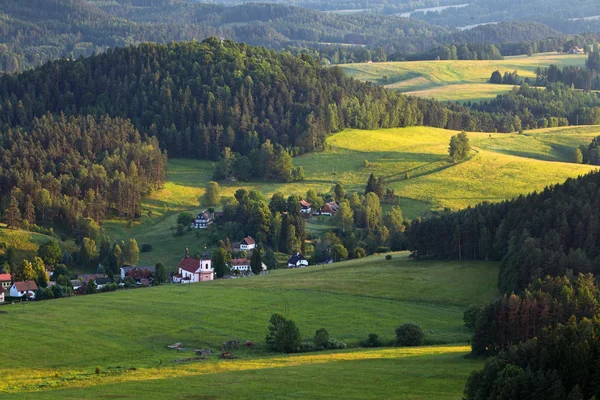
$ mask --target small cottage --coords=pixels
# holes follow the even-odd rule
[[[38,288],[36,284],[32,279],[28,281],[16,282],[11,286],[10,292],[10,296],[16,298],[23,298],[29,300],[35,300],[35,293]]]
[[[211,214],[208,210],[205,210],[200,213],[197,216],[192,222],[191,227],[194,229],[205,229],[209,227],[213,222]]]
[[[298,253],[288,259],[288,268],[298,268],[305,267],[309,265],[308,261],[301,255]]]
[[[247,237],[243,239],[240,244],[240,250],[246,251],[248,250],[252,250],[256,248],[256,244],[255,240],[251,237]]]
[[[232,259],[230,265],[230,269],[231,271],[235,271],[246,272],[250,270],[250,262],[247,260],[243,258],[239,258],[237,259]]]
[[[312,204],[307,202],[303,200],[301,200],[300,203],[300,208],[301,206],[300,212],[304,214],[310,214],[312,211]]]
[[[335,216],[335,215],[339,209],[339,205],[335,202],[331,202],[323,205],[320,210],[320,215],[331,216]]]
[[[10,289],[10,288],[12,284],[12,276],[9,274],[0,274],[0,287],[4,288],[6,292],[7,291]]]

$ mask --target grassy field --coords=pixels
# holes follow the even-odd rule
[[[447,152],[449,140],[456,132],[426,127],[415,127],[374,131],[348,130],[329,137],[327,151],[296,157],[294,162],[306,170],[306,181],[287,184],[257,181],[246,183],[227,183],[220,185],[223,195],[230,196],[241,187],[258,190],[268,197],[278,190],[287,195],[292,194],[304,195],[309,188],[328,193],[335,182],[342,182],[348,190],[363,191],[369,175],[383,176],[388,186],[394,189],[401,198],[400,205],[406,218],[412,219],[431,209],[458,209],[475,205],[483,201],[499,201],[537,190],[593,170],[591,166],[572,164],[574,149],[581,144],[587,144],[600,133],[600,126],[549,129],[527,132],[523,135],[507,134],[470,133],[470,139],[475,151],[470,159],[460,164],[449,163]],[[204,193],[204,187],[212,176],[212,162],[193,160],[169,160],[169,180],[164,189],[154,194],[143,203],[145,217],[128,229],[122,221],[109,221],[104,223],[105,230],[113,238],[135,237],[139,244],[151,243],[155,250],[141,254],[140,263],[153,265],[160,261],[173,270],[182,257],[186,246],[194,252],[201,250],[210,242],[205,231],[188,232],[182,237],[173,237],[173,228],[176,224],[177,213],[184,210],[194,212],[199,211],[198,197]],[[324,218],[308,225],[313,233],[322,234],[332,226],[330,219]],[[409,174],[409,180],[404,180],[405,173]]]
[[[0,393],[13,393],[15,398],[24,398],[26,393],[41,390],[61,390],[35,394],[34,398],[97,398],[114,393],[135,398],[158,398],[159,394],[176,387],[187,395],[204,386],[200,394],[226,398],[237,398],[235,390],[247,384],[255,390],[273,394],[264,398],[286,398],[290,392],[280,392],[292,387],[304,398],[333,398],[338,391],[353,398],[387,397],[396,390],[408,390],[412,398],[459,398],[468,372],[481,364],[463,359],[470,334],[462,325],[462,312],[470,305],[485,302],[496,293],[497,264],[480,262],[415,262],[404,253],[397,253],[390,262],[381,256],[307,269],[277,271],[265,276],[218,281],[193,285],[172,285],[2,307],[0,314],[3,330],[0,342],[5,350],[0,365]],[[309,339],[317,328],[326,327],[331,335],[354,346],[370,332],[376,332],[388,343],[393,340],[395,327],[402,322],[417,322],[424,328],[429,347],[414,349],[357,350],[272,357],[263,346],[269,315],[274,312],[280,312],[295,320],[305,338]],[[218,362],[214,356],[205,362],[177,365],[174,360],[193,356],[193,352],[179,352],[167,349],[166,345],[179,341],[192,348],[209,348],[216,351],[222,342],[233,339],[255,341],[255,349],[237,352],[239,360]],[[375,385],[381,377],[378,371],[388,371],[383,376],[395,376],[399,383]],[[210,374],[210,386],[206,388],[199,376]],[[311,382],[315,376],[330,377],[318,383]],[[151,397],[140,395],[142,388],[155,394]],[[99,377],[93,373],[97,365],[103,372]],[[342,388],[338,382],[345,379],[349,383]],[[241,399],[253,393],[237,393]],[[274,378],[256,380],[257,376]]]
[[[588,55],[566,55],[554,53],[544,53],[529,57],[525,56],[507,57],[503,60],[467,61],[458,60],[442,61],[390,62],[366,64],[346,64],[341,66],[348,75],[361,80],[372,82],[386,87],[422,97],[431,97],[443,101],[479,101],[492,98],[511,89],[512,85],[494,85],[487,83],[493,71],[499,70],[503,73],[517,71],[520,76],[534,78],[537,67],[546,67],[552,64],[584,66]]]
[[[472,370],[481,368],[483,361],[463,358],[470,348],[463,346],[436,346],[425,348],[352,351],[283,357],[273,357],[248,360],[216,361],[205,361],[180,368],[166,367],[137,371],[110,371],[97,376],[93,373],[83,371],[76,375],[59,373],[43,381],[60,388],[67,379],[69,389],[60,389],[31,393],[6,394],[2,399],[11,400],[28,398],[43,399],[142,399],[146,400],[179,399],[200,399],[205,400],[228,399],[358,399],[459,400],[462,396],[465,381]]]

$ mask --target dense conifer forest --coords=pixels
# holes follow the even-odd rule
[[[4,219],[10,227],[14,226],[56,223],[61,224],[74,233],[81,218],[99,220],[113,214],[125,218],[139,217],[141,197],[162,186],[166,167],[166,156],[160,149],[156,138],[143,138],[129,121],[117,118],[70,117],[45,115],[26,128],[8,129],[0,133],[0,196],[3,200]]]

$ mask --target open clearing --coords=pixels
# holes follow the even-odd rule
[[[584,66],[588,55],[573,55],[553,53],[542,53],[531,57],[525,56],[506,57],[502,60],[453,60],[402,62],[389,62],[365,64],[350,64],[340,65],[346,74],[361,80],[371,82],[412,95],[423,97],[432,97],[441,101],[479,101],[493,98],[500,94],[512,89],[513,85],[494,85],[487,83],[493,71],[498,70],[502,73],[517,71],[520,76],[534,78],[536,69],[554,64],[561,66],[569,65]]]
[[[177,393],[210,395],[218,398],[249,398],[253,392],[267,393],[266,398],[285,398],[293,390],[312,398],[336,397],[339,392],[346,398],[388,397],[399,390],[406,390],[408,398],[460,398],[465,379],[482,362],[464,359],[470,334],[462,325],[462,313],[469,305],[483,303],[496,294],[497,263],[479,262],[415,262],[405,253],[396,253],[390,262],[381,255],[322,267],[277,271],[265,276],[216,281],[191,285],[170,285],[2,307],[2,327],[3,362],[0,366],[0,393],[13,393],[15,398],[23,398],[25,393],[43,390],[34,398],[95,398],[118,393],[135,398],[157,398],[177,386]],[[370,332],[378,333],[385,342],[392,343],[395,326],[405,322],[417,322],[425,329],[427,347],[411,349],[354,350],[273,357],[263,346],[269,315],[274,312],[282,313],[296,321],[305,339],[310,339],[317,328],[326,327],[331,335],[354,346]],[[166,349],[166,345],[180,341],[192,348],[209,348],[216,352],[223,341],[234,340],[253,340],[257,344],[254,349],[235,352],[241,358],[231,361],[217,361],[215,356],[197,363],[177,365],[172,360],[193,357],[193,353]],[[97,365],[103,372],[99,377],[93,373]],[[343,381],[366,383],[357,385],[343,385]],[[152,397],[141,395],[142,391],[152,391]],[[315,376],[328,377],[315,384]]]

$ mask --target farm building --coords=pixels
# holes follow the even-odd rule
[[[35,292],[38,288],[36,284],[32,279],[28,281],[16,282],[11,286],[10,292],[10,296],[17,298],[35,299]]]
[[[321,215],[330,216],[335,216],[335,215],[339,209],[339,205],[335,202],[331,202],[323,205],[319,211],[320,216]]]
[[[179,264],[177,274],[173,276],[172,281],[175,283],[193,283],[214,280],[214,271],[209,253],[203,253],[200,260],[188,257],[183,258]]]
[[[247,236],[249,237],[244,238],[240,243],[240,250],[252,250],[256,248],[256,244],[255,240],[251,237]]]

